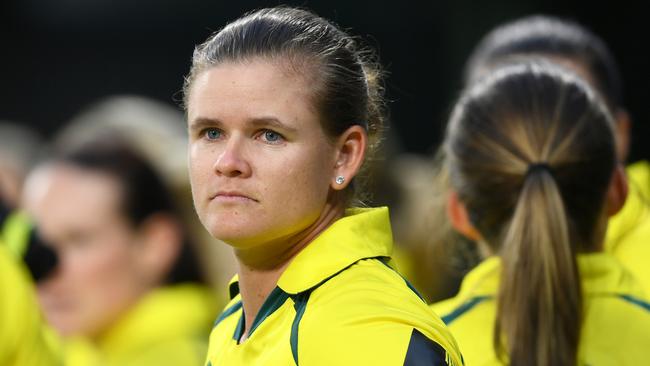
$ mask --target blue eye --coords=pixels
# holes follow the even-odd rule
[[[280,134],[270,130],[267,130],[263,132],[263,139],[268,142],[272,143],[276,143],[282,141],[283,137]]]
[[[210,140],[215,140],[220,138],[221,136],[221,131],[217,129],[209,129],[205,131],[205,136]]]

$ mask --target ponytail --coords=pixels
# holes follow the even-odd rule
[[[451,185],[467,208],[473,223],[491,252],[502,257],[502,270],[493,338],[495,353],[504,362],[516,366],[576,365],[582,320],[582,290],[576,259],[576,253],[593,251],[600,248],[605,212],[605,200],[616,162],[612,119],[603,101],[583,82],[559,66],[541,62],[528,62],[504,66],[466,91],[456,106],[447,133],[445,144]]]
[[[580,281],[573,247],[570,240],[568,219],[563,200],[550,168],[531,169],[525,178],[512,218],[504,233],[501,248],[502,268],[503,268],[494,336],[494,345],[500,358],[507,357],[510,365],[576,365],[580,333],[582,302]]]

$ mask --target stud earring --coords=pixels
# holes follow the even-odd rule
[[[335,180],[336,183],[340,185],[344,183],[345,182],[345,178],[342,176],[337,176]]]

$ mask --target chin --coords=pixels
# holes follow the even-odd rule
[[[264,241],[263,238],[267,238],[269,236],[264,234],[265,231],[258,227],[254,227],[252,224],[240,226],[228,225],[227,227],[221,226],[212,227],[210,231],[212,237],[219,240],[236,249],[244,249],[253,247]]]
[[[247,237],[250,237],[256,226],[257,222],[248,218],[248,215],[236,214],[225,214],[213,214],[206,217],[205,220],[201,220],[204,226],[212,236],[216,239],[229,243],[232,241],[246,240]]]
[[[240,231],[236,231],[224,230],[223,228],[219,228],[210,231],[212,237],[225,243],[233,247],[238,248],[247,247],[246,243],[250,241],[250,235],[247,233],[243,233]]]
[[[78,324],[74,321],[67,319],[51,319],[50,322],[53,328],[55,328],[61,335],[65,337],[78,336],[85,336],[85,332],[83,332],[83,327]]]

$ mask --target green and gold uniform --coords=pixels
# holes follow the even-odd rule
[[[578,358],[579,365],[602,366],[617,365],[621,366],[647,364],[650,354],[650,305],[641,299],[643,292],[632,276],[611,255],[604,253],[578,255],[578,262],[584,296],[584,310]],[[478,366],[503,364],[497,359],[493,346],[493,335],[496,312],[496,298],[499,286],[501,264],[498,257],[490,257],[481,263],[467,275],[463,281],[459,294],[455,297],[431,306],[442,318],[456,338],[468,365]]]
[[[407,283],[391,266],[392,239],[387,208],[372,209],[352,209],[322,233],[295,257],[279,279],[277,285],[267,298],[251,327],[248,338],[242,343],[238,342],[245,327],[241,299],[235,278],[231,285],[231,301],[217,320],[211,335],[207,361],[207,365],[328,365],[461,365],[462,361],[454,340],[444,325]]]

